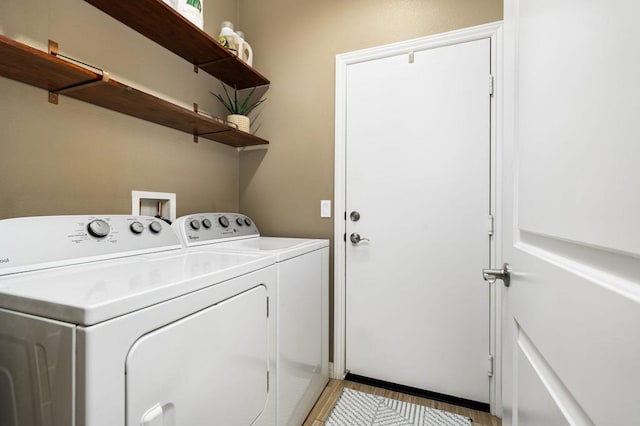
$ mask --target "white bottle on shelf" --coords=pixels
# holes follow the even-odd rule
[[[218,41],[223,46],[229,50],[233,53],[237,55],[238,54],[239,36],[234,32],[233,25],[230,21],[223,21],[221,25],[221,29]]]
[[[251,47],[249,43],[244,40],[244,33],[240,31],[235,31],[238,38],[238,44],[237,53],[238,57],[250,66],[252,66],[253,56],[253,52]]]

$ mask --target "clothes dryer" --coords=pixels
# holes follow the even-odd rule
[[[301,425],[313,406],[328,381],[328,329],[329,325],[328,288],[329,241],[320,239],[262,237],[255,223],[245,215],[233,213],[202,213],[182,217],[176,220],[173,225],[184,245],[192,250],[209,250],[250,254],[269,254],[276,257],[277,281],[275,310],[276,324],[276,418],[278,426]]]
[[[184,250],[171,226],[150,217],[116,216],[56,216],[0,220],[0,401],[0,424],[15,426],[147,426],[274,425],[274,392],[268,389],[269,364],[275,361],[275,336],[269,336],[268,302],[276,281],[275,257],[259,254]]]

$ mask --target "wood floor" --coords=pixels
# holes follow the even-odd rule
[[[470,417],[473,421],[473,426],[501,426],[501,420],[487,413],[440,402],[387,390],[371,386],[343,380],[336,380],[332,379],[324,390],[322,394],[302,426],[319,426],[324,425],[326,420],[339,397],[343,388],[346,387],[365,392],[390,398],[430,407]]]

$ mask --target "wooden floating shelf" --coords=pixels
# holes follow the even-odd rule
[[[256,136],[238,130],[220,121],[192,111],[131,87],[109,78],[102,74],[86,69],[75,64],[8,38],[0,34],[0,75],[50,91],[80,100],[200,137],[235,147],[242,147],[270,143]]]
[[[146,0],[126,1],[104,0],[84,0],[131,28],[181,57],[230,86],[240,89],[269,84],[269,80],[219,44],[216,40],[190,22],[161,0]]]
[[[26,45],[4,36],[0,34],[0,75],[49,91],[53,91],[103,79],[102,75]]]

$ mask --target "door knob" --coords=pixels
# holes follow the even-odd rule
[[[353,211],[350,213],[350,217],[351,221],[356,222],[360,219],[360,213],[357,211]]]
[[[496,280],[502,280],[505,287],[510,287],[510,276],[511,268],[508,263],[504,263],[502,269],[483,269],[483,276],[484,280],[491,284],[495,283]]]
[[[357,244],[363,241],[371,241],[367,238],[363,238],[357,233],[351,233],[350,237],[350,241],[354,244]]]

